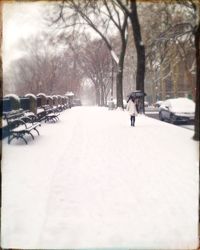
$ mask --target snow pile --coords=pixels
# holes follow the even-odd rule
[[[44,93],[38,93],[37,95],[38,97],[41,96],[46,97],[48,96]]]
[[[12,98],[18,102],[20,102],[20,99],[18,95],[14,94],[7,94],[6,96],[5,94],[5,98]]]
[[[128,112],[118,111],[108,111],[108,109],[95,107],[76,107],[62,113],[58,122],[54,124],[42,124],[40,131],[40,136],[36,136],[34,141],[30,138],[27,146],[21,141],[13,141],[9,146],[6,140],[3,141],[2,182],[2,248],[53,249],[108,248],[147,249],[195,249],[198,245],[198,143],[192,140],[193,132],[185,129],[140,115],[136,117],[136,127],[131,127]]]
[[[24,96],[26,97],[30,97],[36,100],[38,98],[33,94],[29,93]]]

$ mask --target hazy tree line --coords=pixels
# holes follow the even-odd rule
[[[195,0],[172,1],[153,3],[117,0],[81,1],[69,0],[58,3],[50,9],[48,19],[52,26],[58,31],[58,36],[54,33],[44,33],[19,43],[21,50],[25,52],[22,57],[12,63],[9,69],[4,75],[5,87],[4,93],[12,91],[20,95],[29,92],[35,93],[42,92],[49,94],[57,93],[62,94],[69,90],[79,95],[82,87],[89,80],[93,87],[98,105],[104,105],[113,93],[117,100],[117,107],[123,107],[123,100],[130,91],[135,89],[145,91],[149,101],[153,103],[160,99],[187,95],[198,103],[196,111],[196,122],[199,121],[198,111],[199,103],[199,53],[199,3]],[[95,32],[95,36],[91,35],[91,29]],[[199,132],[195,131],[196,139]]]

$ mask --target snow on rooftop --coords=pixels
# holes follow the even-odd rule
[[[35,140],[29,138],[27,146],[21,141],[13,141],[8,146],[7,139],[3,140],[2,176],[2,190],[1,241],[2,248],[51,249],[111,248],[136,249],[196,249],[198,245],[198,184],[199,180],[198,171],[198,143],[192,140],[193,131],[188,130],[141,115],[136,117],[136,126],[131,128],[129,114],[124,111],[111,111],[106,108],[86,107],[73,107],[61,113],[59,122],[52,124],[44,122],[40,128],[40,136],[35,135]]]

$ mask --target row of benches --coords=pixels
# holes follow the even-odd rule
[[[64,110],[59,107],[51,107],[47,105],[43,106],[42,108],[38,109],[37,116],[37,120],[41,122],[42,121],[44,120],[45,122],[49,121],[52,122],[50,121],[56,122],[58,119],[59,114],[60,116],[60,112]]]
[[[39,134],[38,127],[41,126],[41,121],[48,122],[54,122],[58,121],[60,113],[59,113],[57,109],[53,108],[50,108],[49,106],[45,106],[41,108],[43,109],[38,110],[38,112],[36,116],[34,113],[25,111],[21,109],[12,111],[11,112],[7,112],[3,114],[3,118],[5,119],[7,123],[8,135],[8,145],[14,139],[21,139],[27,144],[28,144],[27,139],[26,141],[25,137],[27,134],[31,136],[33,140],[34,138],[33,131],[36,131],[39,136]]]

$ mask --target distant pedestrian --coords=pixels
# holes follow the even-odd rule
[[[136,105],[134,97],[130,97],[128,101],[126,110],[128,111],[130,115],[131,125],[131,126],[135,126],[135,116],[138,114]]]

